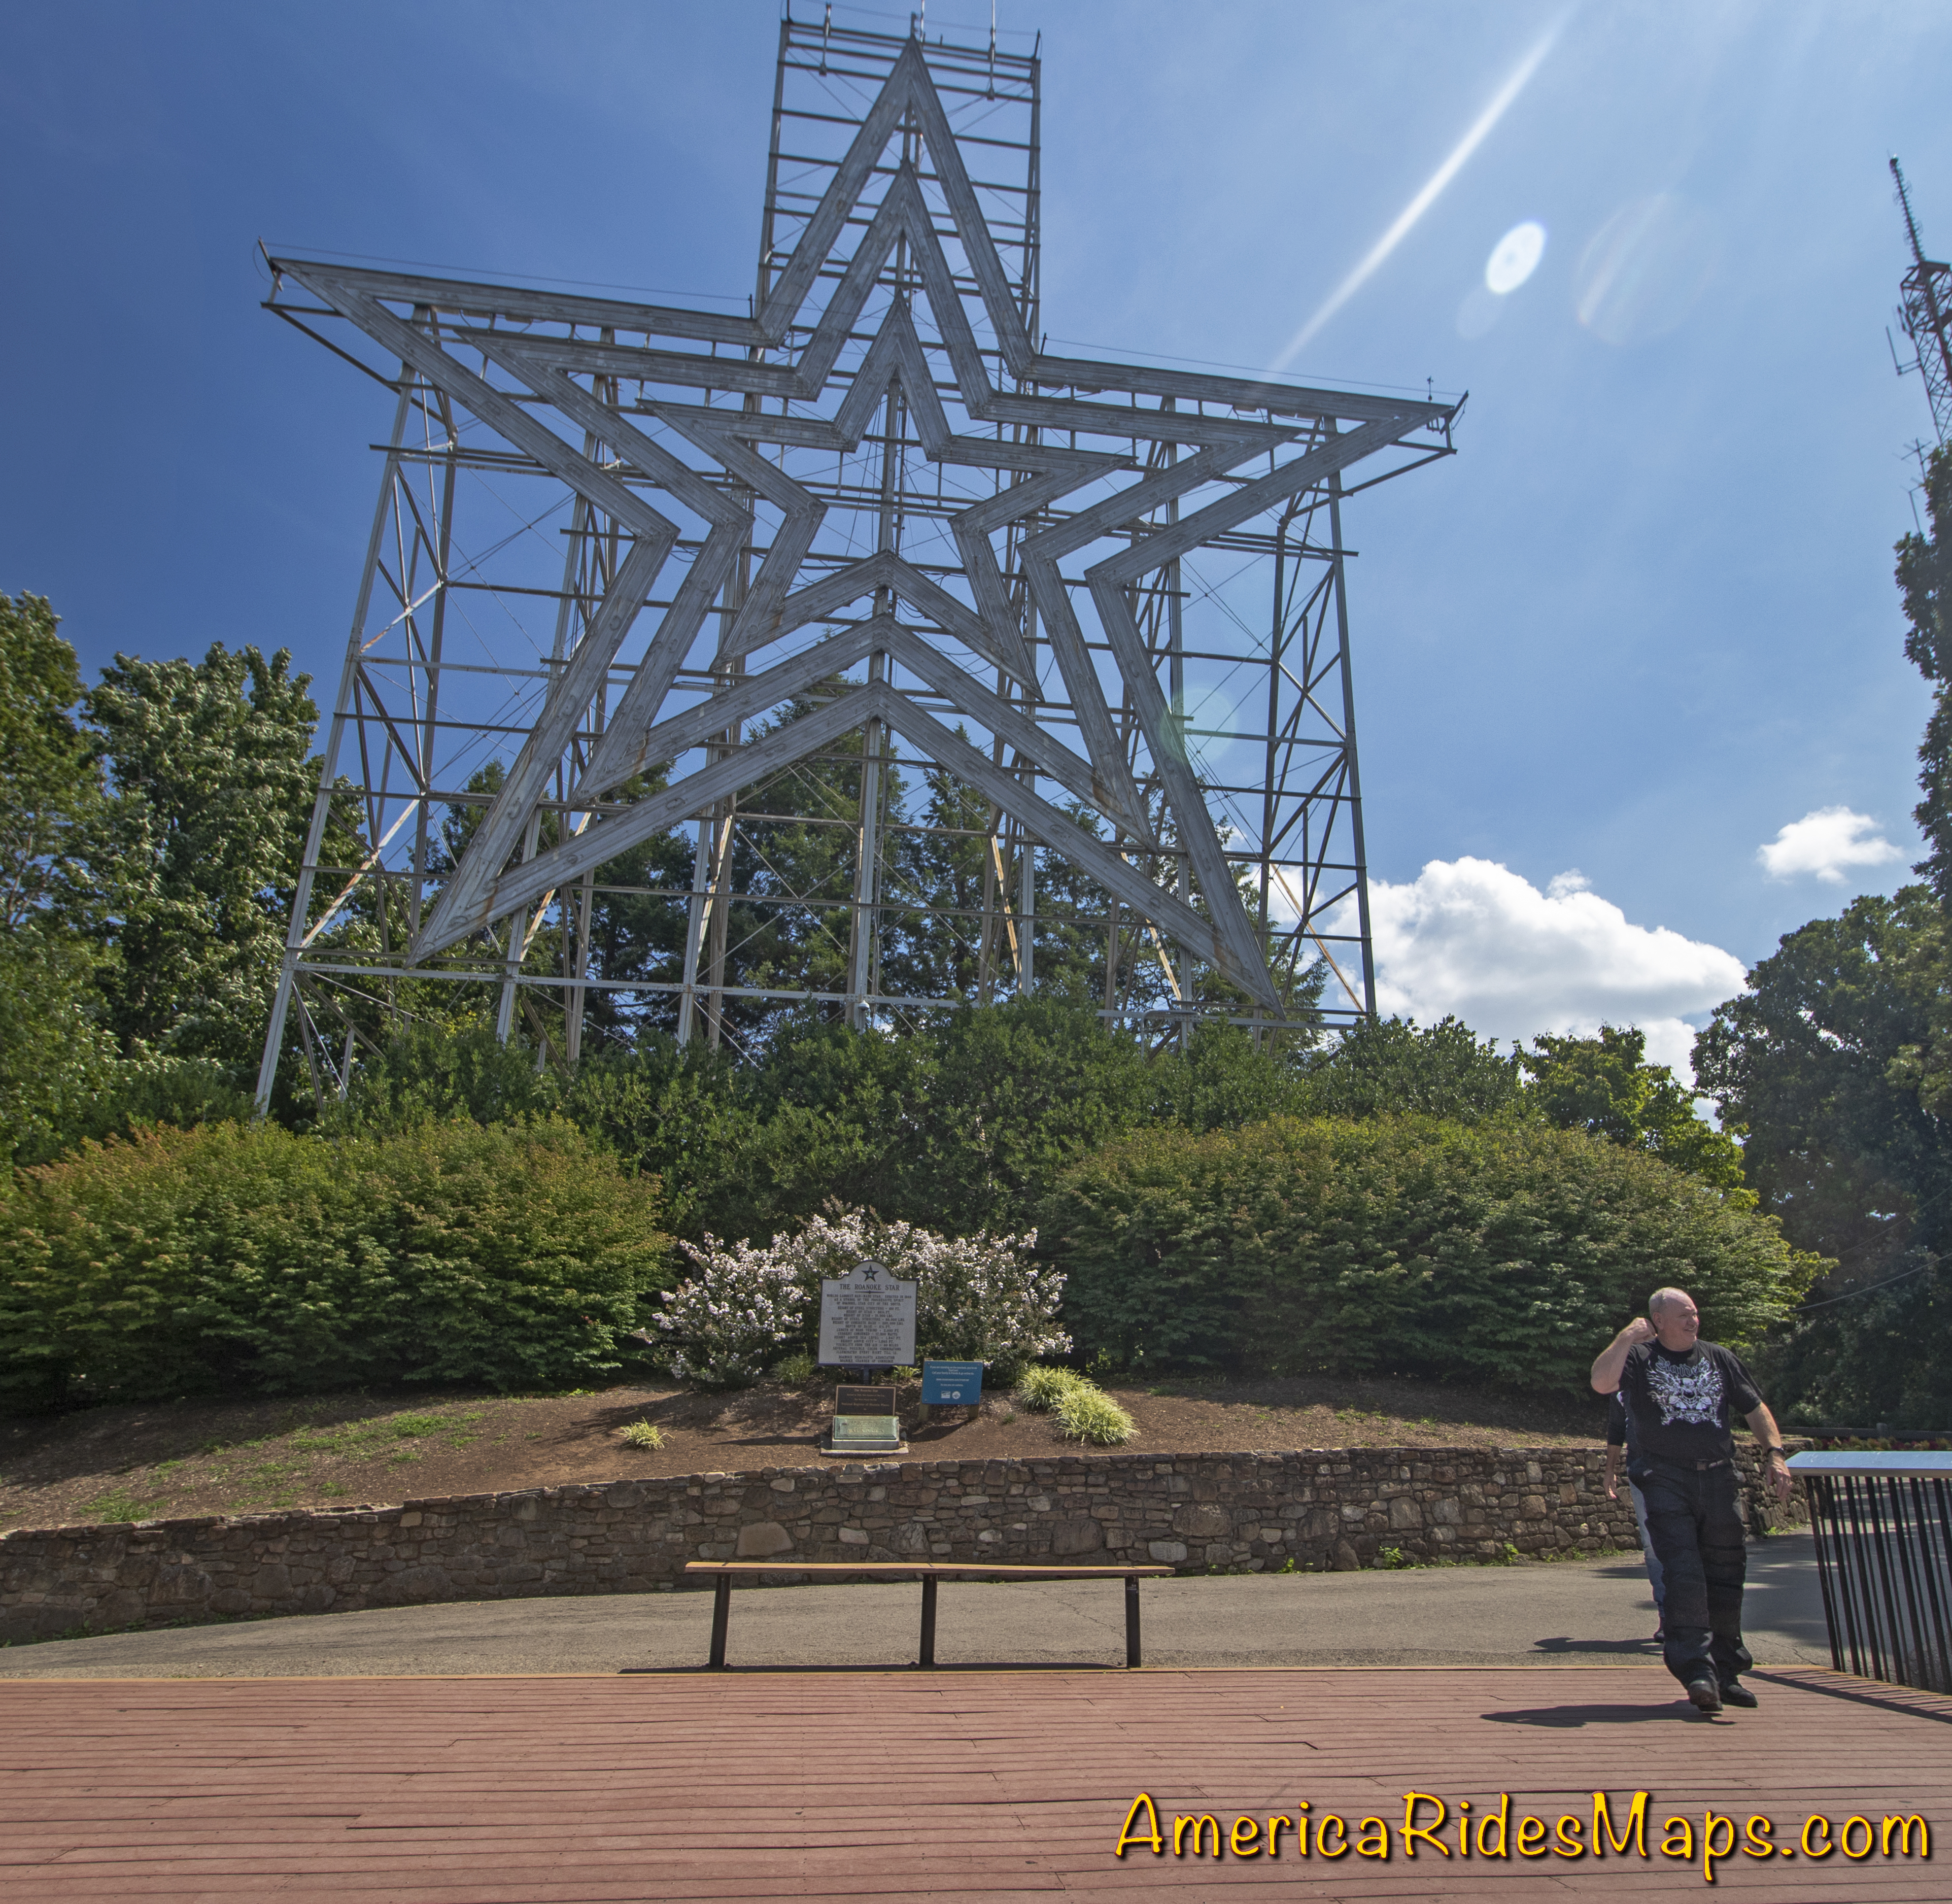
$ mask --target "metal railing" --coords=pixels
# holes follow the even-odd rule
[[[1952,1693],[1952,1452],[1811,1451],[1792,1456],[1788,1466],[1808,1489],[1833,1666],[1866,1678]]]

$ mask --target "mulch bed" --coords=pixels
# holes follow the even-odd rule
[[[53,1417],[0,1420],[0,1529],[109,1520],[242,1513],[293,1506],[337,1507],[624,1478],[818,1464],[818,1442],[831,1415],[831,1388],[818,1379],[794,1388],[771,1382],[732,1393],[697,1394],[668,1384],[525,1398],[421,1389],[280,1399],[99,1407]],[[1217,1451],[1306,1448],[1591,1445],[1603,1431],[1603,1408],[1566,1397],[1531,1399],[1398,1379],[1293,1378],[1262,1383],[1175,1382],[1109,1389],[1138,1424],[1130,1451]],[[1015,1411],[1006,1397],[991,1397],[980,1410],[922,1410],[918,1383],[905,1386],[901,1407],[912,1459],[980,1459],[1075,1451],[1050,1416]],[[621,1434],[638,1420],[657,1426],[662,1445],[637,1449]]]

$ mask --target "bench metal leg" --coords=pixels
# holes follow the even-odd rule
[[[918,1665],[925,1668],[934,1665],[938,1582],[933,1576],[924,1576],[921,1581],[921,1606]]]
[[[1126,1636],[1126,1664],[1128,1669],[1138,1668],[1142,1664],[1140,1633],[1140,1585],[1137,1577],[1128,1575],[1124,1583]]]
[[[715,1598],[709,1664],[713,1668],[723,1668],[725,1665],[732,1580],[730,1574],[721,1574],[715,1580]]]

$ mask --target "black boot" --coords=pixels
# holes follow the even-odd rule
[[[1688,1682],[1685,1687],[1687,1696],[1696,1708],[1705,1714],[1712,1715],[1722,1711],[1723,1697],[1722,1689],[1711,1678],[1704,1677]]]

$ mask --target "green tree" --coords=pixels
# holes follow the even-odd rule
[[[1916,869],[1929,884],[1853,900],[1838,919],[1816,920],[1785,937],[1697,1041],[1695,1073],[1717,1098],[1725,1126],[1744,1132],[1745,1175],[1794,1239],[1838,1258],[1841,1271],[1772,1354],[1777,1389],[1793,1419],[1935,1426],[1952,1406],[1952,970],[1945,933],[1952,893],[1952,449],[1942,446],[1929,459],[1925,484],[1929,529],[1898,542],[1895,577],[1907,626],[1904,652],[1935,689],[1919,755],[1921,800],[1913,812],[1929,849]]]
[[[99,1126],[105,1102],[114,1097],[118,1066],[113,1040],[101,1022],[101,1001],[92,958],[85,949],[58,932],[23,925],[0,937],[0,1165],[43,1163]]]
[[[1952,1276],[1938,1265],[1952,1249],[1952,1101],[1944,1061],[1945,916],[1929,888],[1910,885],[1891,897],[1863,896],[1836,919],[1815,920],[1783,938],[1776,952],[1750,971],[1747,991],[1722,1006],[1695,1043],[1695,1074],[1715,1098],[1726,1127],[1744,1132],[1744,1177],[1795,1245],[1835,1260],[1838,1270],[1816,1294],[1821,1301],[1768,1358],[1772,1392],[1794,1420],[1934,1425],[1952,1401]]]
[[[1525,1101],[1516,1057],[1500,1057],[1494,1041],[1479,1041],[1470,1028],[1448,1014],[1435,1025],[1423,1028],[1400,1017],[1363,1020],[1340,1041],[1325,1046],[1307,1065],[1308,1104],[1315,1114],[1350,1117],[1395,1113],[1417,1113],[1468,1122],[1522,1111]]]
[[[105,907],[101,936],[112,958],[103,975],[111,1026],[126,1052],[149,1048],[218,1060],[242,1075],[255,1065],[277,975],[318,770],[308,749],[317,710],[308,694],[309,677],[291,675],[287,650],[267,659],[254,647],[232,653],[214,644],[202,661],[149,662],[120,654],[83,703],[113,796],[88,845],[90,869]]]
[[[1922,1060],[1940,989],[1944,933],[1941,914],[1929,891],[1913,885],[1888,898],[1870,894],[1854,900],[1838,919],[1815,920],[1782,938],[1776,952],[1752,969],[1744,993],[1720,1006],[1694,1044],[1696,1078],[1714,1099],[1725,1127],[1744,1133],[1744,1177],[1798,1246],[1847,1260],[1895,1257],[1917,1241],[1933,1247],[1952,1232],[1952,1159],[1947,1129],[1922,1095]]]
[[[1896,578],[1908,626],[1905,653],[1928,681],[1935,683],[1933,706],[1919,753],[1922,799],[1913,815],[1930,847],[1927,858],[1913,869],[1927,877],[1941,905],[1952,905],[1952,707],[1947,697],[1952,687],[1952,446],[1941,445],[1933,453],[1927,468],[1925,487],[1930,534],[1906,535],[1897,545]]]
[[[112,1080],[114,1046],[102,1024],[93,950],[78,931],[92,910],[89,883],[78,853],[79,836],[100,810],[100,781],[89,742],[73,717],[82,689],[76,659],[47,600],[26,593],[14,599],[0,593],[0,1161],[38,1162],[59,1151],[72,1132],[87,1126]]]
[[[1744,1188],[1742,1152],[1732,1137],[1695,1115],[1693,1094],[1678,1082],[1668,1066],[1646,1063],[1644,1034],[1638,1029],[1602,1026],[1594,1038],[1537,1035],[1531,1054],[1519,1054],[1519,1063],[1528,1076],[1528,1107],[1560,1128],[1580,1130],[1628,1148],[1644,1151],[1753,1204],[1754,1194]]]
[[[23,592],[17,600],[0,592],[0,930],[11,935],[30,927],[48,928],[51,909],[60,905],[67,913],[86,901],[86,879],[77,859],[77,833],[100,806],[100,783],[90,744],[73,716],[83,692],[74,650],[58,631],[57,618],[46,600]]]
[[[1035,1223],[1037,1210],[1063,1165],[1148,1118],[1152,1082],[1146,1055],[1134,1040],[1101,1021],[1090,1005],[1062,997],[1035,997],[945,1015],[931,1030],[937,1054],[930,1098],[912,1137],[902,1207],[887,1212],[952,1233],[1021,1231]]]

